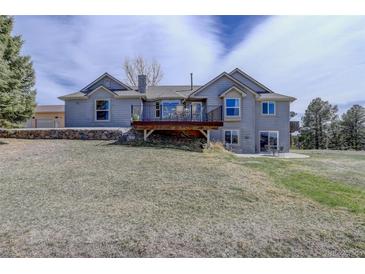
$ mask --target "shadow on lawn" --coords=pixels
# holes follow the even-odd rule
[[[146,141],[132,141],[126,142],[114,141],[116,142],[111,142],[103,145],[109,146],[113,145],[114,146],[119,146],[147,148],[168,149],[172,149],[185,151],[196,152],[203,152],[204,150],[204,144],[200,143],[201,142],[187,143],[183,143],[175,144],[171,142],[166,142]]]

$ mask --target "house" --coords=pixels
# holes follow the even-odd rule
[[[129,86],[107,73],[102,75],[79,91],[58,98],[65,101],[65,127],[131,127],[143,131],[145,139],[156,130],[190,130],[199,131],[210,141],[221,141],[232,150],[241,153],[249,153],[264,152],[274,148],[288,152],[290,144],[289,124],[290,114],[290,104],[295,98],[279,94],[274,92],[245,73],[237,68],[229,73],[224,72],[202,86],[189,85],[179,86],[146,86],[146,75],[139,75],[137,88]]]
[[[63,128],[64,126],[64,105],[37,105],[35,111],[34,115],[25,123],[25,127],[28,128]]]

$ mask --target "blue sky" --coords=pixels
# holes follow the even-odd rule
[[[292,105],[293,110],[302,113],[311,99],[319,96],[339,106],[341,111],[355,103],[365,105],[365,50],[365,16],[128,16],[15,16],[14,34],[21,34],[25,41],[23,52],[32,56],[37,78],[37,100],[39,104],[61,104],[57,97],[80,89],[106,71],[124,81],[124,77],[121,65],[125,57],[141,55],[160,62],[164,71],[164,78],[161,84],[189,84],[189,73],[193,71],[195,84],[203,84],[223,71],[229,71],[238,67],[275,91],[298,98]]]

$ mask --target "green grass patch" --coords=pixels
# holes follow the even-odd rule
[[[365,213],[365,192],[360,189],[341,183],[329,180],[323,177],[311,174],[307,172],[297,172],[284,177],[284,178],[279,179],[279,182],[291,190],[302,194],[322,204],[332,207],[342,207],[357,213]]]
[[[264,159],[263,159],[256,158],[255,161],[244,160],[244,165],[261,171],[265,173],[277,183],[282,185],[291,190],[322,204],[330,207],[345,208],[354,213],[365,213],[365,191],[361,188],[338,180],[333,180],[327,177],[318,174],[315,168],[308,168],[311,159],[299,160]]]

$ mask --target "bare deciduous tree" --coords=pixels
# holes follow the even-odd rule
[[[151,62],[146,61],[143,57],[139,56],[131,60],[126,58],[123,65],[123,69],[125,73],[128,84],[132,86],[138,86],[138,75],[143,74],[147,76],[147,86],[155,86],[160,82],[163,77],[163,73],[160,64],[155,60]]]

